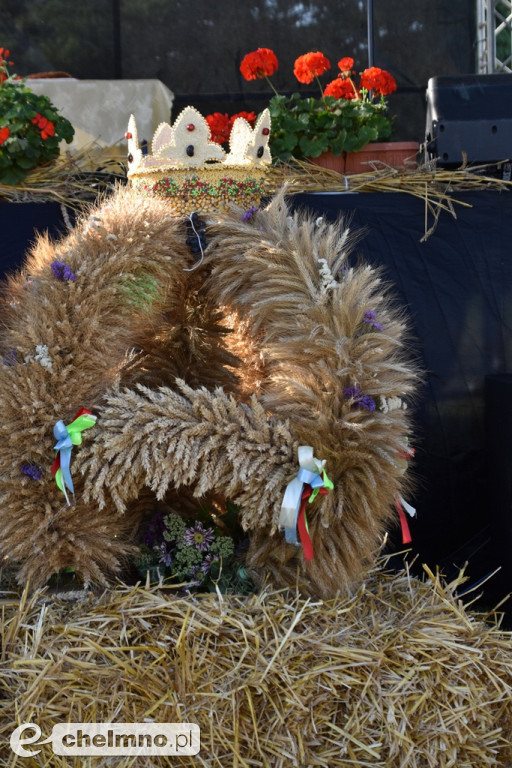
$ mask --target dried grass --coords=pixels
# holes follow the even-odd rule
[[[55,202],[78,211],[82,210],[88,201],[92,201],[105,186],[112,186],[114,178],[122,179],[126,175],[119,158],[110,150],[94,144],[85,147],[75,154],[62,153],[54,163],[31,170],[22,182],[13,186],[0,183],[0,200],[15,203],[32,203]]]
[[[429,571],[426,583],[411,577],[407,571],[391,575],[378,568],[369,573],[356,595],[327,602],[305,600],[292,591],[268,591],[249,597],[210,594],[184,597],[176,588],[121,588],[71,604],[44,592],[2,596],[2,654],[0,682],[0,739],[5,745],[16,724],[30,721],[38,723],[45,737],[60,722],[143,722],[196,722],[201,728],[202,749],[198,756],[172,758],[172,765],[232,768],[305,766],[395,768],[482,768],[507,765],[512,759],[512,636],[465,610],[453,594],[461,579],[447,586]],[[64,768],[114,765],[118,768],[169,765],[165,758],[61,758],[53,755],[50,745],[43,745],[41,755],[23,764]],[[13,768],[16,762],[7,745],[0,757],[1,768]]]

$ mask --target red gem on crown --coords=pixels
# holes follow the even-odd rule
[[[195,125],[193,123],[189,123],[187,126],[187,130],[191,132],[195,130]]]
[[[127,140],[132,139],[132,133],[130,132],[126,132],[125,135],[125,137]]]
[[[262,134],[266,136],[270,133],[269,128],[265,127],[262,130]]]

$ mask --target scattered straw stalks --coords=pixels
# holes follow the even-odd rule
[[[117,179],[124,179],[124,172],[118,158],[107,149],[92,144],[73,154],[62,153],[55,162],[35,169],[29,173],[23,182],[13,186],[0,184],[0,201],[19,203],[30,202],[55,202],[77,211],[87,203],[94,200],[99,191],[112,184]]]
[[[422,240],[426,240],[434,231],[441,213],[447,212],[457,219],[456,206],[471,207],[471,204],[457,196],[460,192],[484,190],[512,190],[512,180],[498,179],[491,175],[491,167],[487,165],[468,167],[464,162],[459,169],[450,170],[436,167],[435,162],[419,165],[412,161],[402,168],[394,168],[380,161],[368,163],[368,170],[362,173],[346,175],[316,165],[310,162],[294,160],[271,168],[267,178],[267,189],[270,194],[286,183],[288,194],[323,192],[357,193],[401,192],[423,200],[425,205],[425,233]]]
[[[453,594],[460,581],[446,586],[429,571],[426,583],[411,577],[407,571],[389,575],[379,568],[371,571],[354,597],[315,603],[289,591],[266,591],[254,596],[210,595],[183,596],[176,588],[124,587],[71,604],[44,592],[3,595],[0,694],[0,766],[12,768],[16,765],[86,768],[107,765],[119,768],[172,765],[216,768],[367,767],[378,768],[482,768],[507,765],[512,759],[512,635],[466,611]],[[16,760],[8,745],[11,730],[23,722],[39,723],[44,738],[50,735],[53,725],[65,722],[195,722],[201,729],[201,752],[196,757],[107,758],[57,757],[47,743],[36,758]]]

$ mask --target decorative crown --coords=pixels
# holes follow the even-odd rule
[[[172,126],[167,123],[161,123],[155,132],[151,145],[151,154],[143,154],[138,138],[135,116],[130,117],[126,137],[128,141],[128,176],[136,189],[144,194],[166,197],[179,213],[215,211],[226,207],[228,203],[235,202],[245,207],[257,206],[263,193],[263,180],[266,169],[272,161],[269,149],[270,125],[270,114],[268,108],[263,111],[253,129],[242,116],[234,121],[229,140],[229,153],[225,152],[221,146],[211,141],[210,127],[204,117],[194,108],[189,106],[182,111]]]

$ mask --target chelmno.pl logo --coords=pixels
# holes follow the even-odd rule
[[[200,727],[193,723],[137,723],[133,724],[113,723],[66,723],[55,725],[49,738],[41,740],[41,730],[37,724],[25,723],[15,729],[10,738],[10,746],[14,753],[21,757],[32,757],[40,753],[42,749],[33,749],[51,742],[54,754],[61,756],[146,756],[157,755],[161,756],[196,755],[200,750]]]

